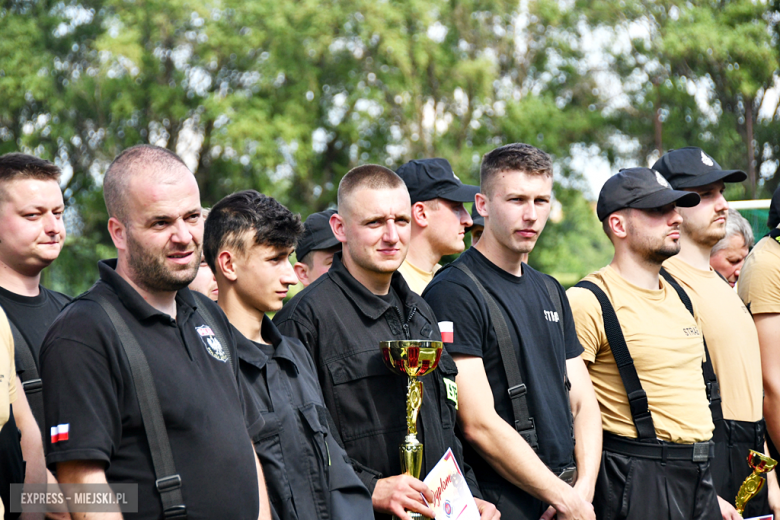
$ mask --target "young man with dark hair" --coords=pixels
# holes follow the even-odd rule
[[[460,402],[458,416],[465,443],[466,459],[475,470],[486,499],[496,503],[504,517],[513,519],[594,518],[591,502],[598,466],[601,430],[598,405],[582,359],[569,306],[562,288],[555,280],[530,268],[524,261],[546,224],[552,196],[552,163],[547,153],[525,144],[509,144],[484,155],[481,170],[481,193],[476,195],[477,210],[484,218],[485,229],[478,243],[435,277],[422,296],[432,307],[440,323],[447,322],[452,331],[447,346],[457,365]]]
[[[282,332],[300,339],[312,355],[323,390],[325,402],[333,417],[337,431],[361,479],[371,493],[376,519],[387,519],[392,513],[402,520],[410,520],[407,509],[433,518],[433,511],[424,505],[420,494],[424,493],[429,503],[433,498],[432,491],[421,481],[401,472],[399,448],[406,432],[406,378],[397,376],[384,366],[379,346],[381,341],[409,339],[440,340],[440,335],[435,318],[427,304],[411,290],[397,270],[406,255],[410,236],[411,206],[409,194],[402,180],[392,170],[376,165],[364,165],[350,170],[340,182],[338,192],[339,211],[329,219],[335,235],[343,245],[342,252],[335,255],[331,269],[290,301],[273,319]],[[443,352],[437,369],[419,380],[425,385],[420,413],[421,441],[424,446],[421,478],[425,476],[451,446],[473,492],[480,495],[473,475],[463,463],[461,448],[454,433],[457,398],[453,388],[457,369],[447,353]],[[477,500],[483,519],[496,518],[494,506]]]
[[[44,426],[44,414],[39,359],[40,348],[47,329],[70,298],[40,285],[41,272],[57,258],[64,244],[66,233],[63,219],[64,203],[59,183],[61,172],[56,165],[36,157],[21,153],[10,153],[0,157],[0,304],[7,314],[14,338],[16,367],[22,383],[20,390],[25,392],[33,416],[27,417],[19,406],[15,412],[15,419],[23,434],[28,483],[43,483],[54,479],[47,475],[43,457],[42,434]]]
[[[441,266],[439,262],[443,256],[462,252],[465,248],[464,237],[467,229],[473,223],[463,203],[473,201],[480,187],[463,184],[453,171],[448,161],[440,158],[410,161],[399,168],[397,173],[404,181],[410,194],[412,205],[412,221],[409,253],[399,269],[411,289],[420,295]]]
[[[248,434],[264,422],[257,409],[243,398],[243,382],[238,369],[235,341],[223,312],[213,301],[186,288],[197,274],[203,233],[199,189],[193,173],[170,151],[156,146],[140,145],[121,152],[104,177],[104,194],[109,214],[108,228],[119,258],[99,262],[100,281],[66,308],[48,330],[41,352],[46,422],[52,433],[47,439],[47,461],[62,483],[138,483],[138,518],[181,517],[182,513],[192,518],[271,519],[261,468]],[[84,513],[84,520],[122,518],[118,513]],[[151,420],[157,408],[160,420]]]
[[[673,190],[661,174],[648,168],[628,168],[608,179],[598,197],[597,212],[615,249],[614,258],[608,266],[590,275],[568,291],[577,331],[601,409],[603,424],[603,453],[595,494],[594,505],[598,519],[628,518],[637,519],[719,520],[721,516],[711,470],[714,448],[712,441],[713,423],[706,392],[703,364],[705,353],[699,323],[673,285],[659,275],[662,263],[680,251],[680,227],[683,220],[676,208],[696,206],[701,198],[695,193]]]
[[[298,282],[288,259],[302,230],[299,217],[273,199],[250,189],[227,196],[213,207],[205,226],[204,251],[208,262],[216,274],[220,292],[219,304],[235,329],[241,372],[245,382],[245,399],[254,402],[265,418],[264,427],[250,433],[265,472],[273,516],[279,520],[369,518],[373,515],[370,494],[356,475],[343,450],[332,435],[315,367],[308,352],[297,339],[282,336],[266,313],[279,311],[289,286]]]
[[[680,252],[663,263],[663,268],[680,284],[695,306],[703,334],[717,379],[717,389],[709,388],[714,424],[715,459],[710,463],[723,518],[729,520],[741,519],[734,506],[736,495],[752,468],[746,463],[750,450],[765,452],[762,381],[758,374],[761,364],[761,354],[755,325],[749,312],[737,294],[710,266],[712,249],[726,234],[729,216],[728,203],[724,197],[725,183],[743,182],[747,177],[744,172],[737,170],[723,170],[713,159],[698,147],[687,147],[667,152],[653,166],[676,189],[697,193],[702,200],[695,206],[677,208],[683,220],[680,226]],[[767,488],[776,501],[780,497],[775,474],[769,474],[767,486],[747,504],[744,517],[752,517],[770,513]],[[773,504],[780,514],[780,503]]]
[[[300,282],[306,287],[329,270],[335,253],[342,250],[341,243],[335,237],[329,223],[331,216],[337,212],[334,208],[320,212],[311,214],[304,223],[304,232],[297,244],[295,252],[297,260],[293,267]]]

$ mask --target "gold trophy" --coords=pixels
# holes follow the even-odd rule
[[[751,449],[747,459],[749,464],[753,469],[753,473],[746,478],[739,490],[735,500],[736,511],[742,516],[746,504],[751,499],[759,492],[765,483],[765,478],[760,474],[770,472],[776,467],[777,461],[763,454]]]
[[[380,345],[384,361],[387,367],[396,374],[408,376],[406,412],[407,432],[404,441],[400,446],[401,471],[418,479],[421,473],[423,457],[423,445],[417,440],[417,420],[422,402],[423,392],[423,384],[417,378],[432,372],[438,365],[443,347],[443,343],[439,341],[417,340],[382,341]],[[409,516],[414,520],[425,518],[420,513],[408,512]]]

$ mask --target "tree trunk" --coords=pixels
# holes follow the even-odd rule
[[[748,178],[748,194],[751,199],[755,199],[757,190],[757,181],[755,167],[755,155],[753,141],[754,141],[753,128],[753,98],[748,98],[744,100],[745,106],[746,139],[747,149],[748,168],[747,172]]]
[[[655,84],[657,92],[657,101],[653,118],[654,128],[655,146],[659,159],[663,154],[663,124],[660,117],[661,107],[661,103],[660,82]]]

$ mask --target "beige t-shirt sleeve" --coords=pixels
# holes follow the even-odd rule
[[[759,242],[746,260],[741,272],[737,287],[739,295],[752,314],[775,313],[780,313],[780,245],[768,236]]]
[[[10,410],[9,405],[15,402],[17,398],[16,373],[14,358],[14,346],[12,334],[6,316],[0,308],[0,428],[6,423],[9,417]]]
[[[582,357],[586,362],[594,362],[602,346],[607,343],[603,325],[602,310],[597,298],[590,290],[578,287],[571,287],[566,293],[570,304],[578,338],[584,349]]]

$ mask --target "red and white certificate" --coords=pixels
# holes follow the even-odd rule
[[[434,499],[432,503],[425,502],[436,513],[435,520],[479,520],[480,516],[478,509],[464,476],[456,461],[451,449],[449,449],[423,481],[434,492]]]

